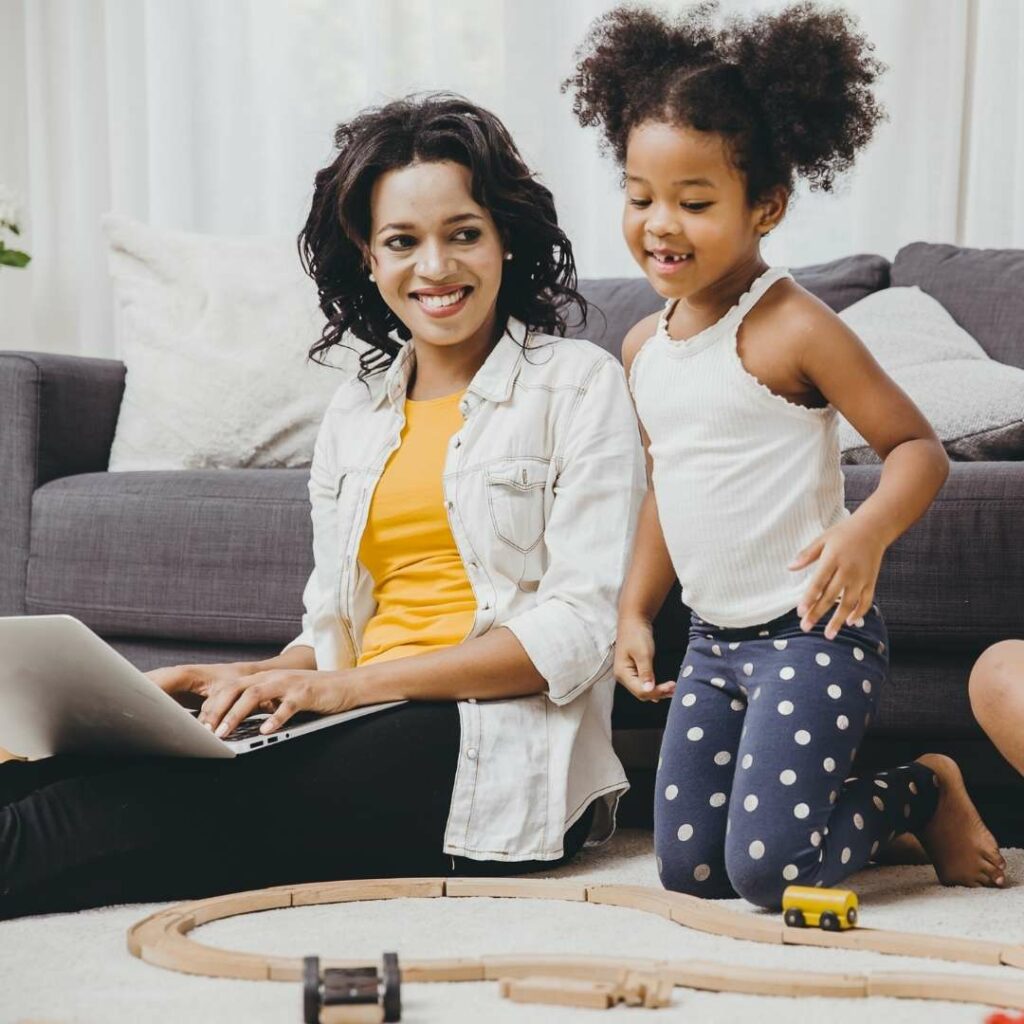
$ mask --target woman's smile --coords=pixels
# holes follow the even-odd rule
[[[410,293],[423,313],[432,318],[444,318],[456,315],[464,309],[474,289],[469,285],[455,285],[449,286],[418,289]]]

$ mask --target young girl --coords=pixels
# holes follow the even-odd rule
[[[831,886],[863,866],[895,835],[916,833],[945,884],[1002,885],[1004,861],[968,796],[955,763],[936,754],[873,777],[848,778],[860,742],[877,706],[888,663],[888,634],[873,597],[883,552],[926,510],[948,474],[947,457],[927,422],[836,315],[761,256],[761,240],[782,220],[798,174],[825,191],[867,141],[882,114],[869,89],[881,68],[845,15],[801,5],[716,27],[711,5],[692,10],[674,22],[633,7],[616,8],[594,24],[569,81],[581,125],[598,125],[625,174],[624,236],[631,252],[666,304],[663,313],[641,321],[626,337],[622,353],[647,445],[651,480],[620,605],[615,669],[618,679],[642,700],[671,699],[656,783],[655,838],[660,876],[666,888],[711,897],[741,896],[764,907],[777,907],[788,884]],[[676,683],[654,681],[652,621],[676,575],[693,615],[688,649]],[[837,410],[859,429],[885,462],[878,490],[851,515],[846,511],[836,429]]]

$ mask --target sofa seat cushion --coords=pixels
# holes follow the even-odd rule
[[[27,613],[69,613],[102,634],[228,643],[284,644],[300,632],[303,587],[312,566],[312,542],[306,470],[213,470],[84,474],[54,480],[34,492],[26,598]]]

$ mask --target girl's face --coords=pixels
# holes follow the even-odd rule
[[[493,334],[496,300],[501,282],[504,251],[502,240],[490,213],[475,202],[471,193],[471,175],[469,169],[455,162],[416,163],[384,173],[375,182],[371,196],[371,228],[369,251],[372,272],[383,300],[410,331],[416,342],[449,347],[472,341],[489,344]]]
[[[731,164],[722,136],[658,122],[645,122],[632,130],[627,144],[623,234],[633,256],[657,292],[666,298],[679,298],[696,294],[749,262],[759,260],[758,242],[764,230],[765,206],[748,206],[743,175]]]

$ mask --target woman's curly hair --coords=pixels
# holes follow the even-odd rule
[[[831,191],[836,176],[846,171],[885,115],[870,89],[886,67],[873,56],[873,44],[857,31],[851,15],[803,1],[778,12],[717,21],[718,3],[700,3],[673,20],[634,5],[618,6],[594,22],[578,52],[575,72],[561,86],[574,94],[573,110],[582,126],[598,126],[618,164],[624,165],[629,131],[643,122],[660,121],[724,136],[734,164],[746,177],[748,202],[752,204],[780,184],[791,195],[797,175],[806,179],[812,189]]]
[[[559,226],[551,192],[533,177],[504,125],[492,113],[450,92],[411,96],[362,112],[335,131],[336,158],[316,174],[311,210],[297,241],[304,270],[316,281],[320,306],[327,319],[321,338],[310,348],[310,358],[323,363],[327,352],[349,332],[370,346],[360,353],[359,380],[390,366],[398,351],[411,332],[386,304],[367,272],[372,187],[381,174],[419,162],[453,161],[470,169],[473,199],[490,213],[513,260],[504,264],[496,305],[498,337],[505,331],[510,316],[519,319],[532,331],[563,335],[570,323],[565,313],[575,305],[581,323],[586,317],[586,302],[576,289],[577,276],[571,243]]]

